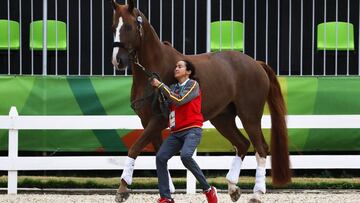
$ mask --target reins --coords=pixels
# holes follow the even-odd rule
[[[135,100],[131,102],[131,108],[135,111],[143,107],[143,104],[147,99],[152,98],[158,93],[158,98],[160,110],[162,115],[166,117],[168,116],[168,112],[167,114],[168,108],[167,103],[165,97],[161,91],[157,92],[151,89],[149,94],[145,94],[142,98],[136,99]],[[122,48],[126,50],[128,50],[130,64],[132,64],[137,67],[147,76],[150,81],[154,78],[155,78],[161,81],[160,76],[156,73],[148,70],[141,64],[140,64],[136,50],[127,48],[124,43],[120,42],[114,42],[113,47],[117,47]],[[143,23],[141,16],[139,15],[136,20],[138,25],[137,29],[140,37],[140,40],[142,40],[143,32],[142,22]],[[152,109],[155,110],[156,101],[154,97],[152,104]],[[145,87],[145,93],[147,92],[147,88]],[[136,105],[141,102],[141,105]]]
[[[141,71],[149,78],[154,78],[152,77],[157,76],[159,75],[153,72],[151,72],[144,67],[144,66],[140,64],[136,53],[135,54],[134,60],[135,59],[133,62],[134,64],[135,65],[140,68]]]
[[[157,92],[153,90],[150,94],[148,94],[141,98],[135,100],[131,102],[131,108],[135,111],[143,107],[143,105],[138,106],[135,104],[142,102],[142,103],[146,101],[147,99],[152,98],[158,93],[158,98],[160,110],[160,114],[167,118],[168,114],[168,107],[166,99],[163,93],[160,91]],[[139,62],[136,52],[132,57],[131,61],[133,65],[137,67],[151,80],[154,78],[158,79],[160,82],[161,80],[160,76],[156,73],[148,70]],[[155,99],[157,98],[154,98],[152,104],[152,109],[155,110],[156,101]],[[145,88],[145,94],[146,92],[147,88],[146,90]]]

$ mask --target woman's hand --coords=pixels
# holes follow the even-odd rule
[[[154,87],[158,87],[161,83],[158,79],[154,78],[150,81],[150,84]]]

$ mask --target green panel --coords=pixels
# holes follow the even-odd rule
[[[210,48],[211,46],[211,51],[229,50],[233,50],[242,51],[244,48],[243,33],[244,27],[243,23],[235,21],[216,21],[211,23],[211,31],[210,35],[211,41]]]
[[[18,110],[21,115],[83,115],[76,100],[72,95],[72,91],[70,87],[67,82],[66,77],[44,77],[40,76],[38,77],[32,77],[35,81],[31,90],[31,92],[27,99],[24,107],[22,110]]]
[[[133,115],[133,111],[129,106],[129,100],[132,77],[126,77],[32,77],[26,77],[2,76],[0,80],[0,86],[5,88],[0,88],[0,110],[2,115],[6,115],[12,105],[17,106],[20,115]],[[360,77],[280,77],[279,79],[288,109],[289,115],[305,115],[360,114]],[[52,153],[59,151],[127,151],[131,139],[127,138],[125,144],[123,139],[125,135],[132,136],[131,130],[112,130],[96,131],[86,130],[64,131],[30,131],[20,131],[20,150],[48,151]],[[289,129],[289,150],[293,152],[318,151],[360,151],[359,129]],[[202,141],[199,147],[199,152],[232,152],[233,148],[229,142],[214,129],[204,129]],[[7,131],[1,130],[0,135],[0,150],[7,150]],[[269,129],[263,129],[266,141],[270,140]]]
[[[235,152],[230,142],[224,137],[215,129],[203,129],[203,136],[200,144],[198,148],[198,152]],[[304,151],[304,144],[305,146],[307,136],[303,136],[308,134],[308,129],[288,129],[289,141],[289,152],[299,152]],[[264,138],[270,147],[270,129],[263,129]],[[241,131],[247,139],[249,139],[245,131],[242,128]],[[249,151],[253,152],[253,147],[251,144]]]
[[[215,129],[203,129],[203,134],[201,142],[198,148],[199,153],[200,152],[234,152],[234,149],[231,143],[224,137]],[[270,147],[270,130],[268,129],[263,129],[263,133],[266,141],[269,145]],[[241,133],[249,140],[247,133],[242,129],[240,129]],[[254,151],[252,144],[249,149],[249,151]]]
[[[0,79],[0,93],[0,115],[8,115],[10,110],[11,106],[15,106],[18,110],[18,112],[21,112],[23,108],[35,82],[35,78],[31,77],[23,77],[5,76],[1,76]],[[0,150],[7,150],[8,138],[8,130],[0,130]]]
[[[360,114],[360,77],[319,77],[318,80],[318,88],[314,114],[328,115],[337,114]]]
[[[91,82],[90,78],[86,77],[68,77],[68,81],[72,89],[74,95],[84,115],[107,115],[104,108],[99,99]],[[117,134],[116,130],[93,130],[94,133],[103,147],[107,151],[117,151],[120,149],[126,149],[125,145],[121,141],[118,134]]]
[[[280,85],[281,91],[283,95],[285,102],[286,105],[288,102],[288,77],[278,77],[278,80]]]
[[[312,77],[288,77],[287,80],[288,80],[287,87],[288,91],[287,92],[287,100],[288,114],[291,115],[309,115],[313,114],[315,101],[317,92],[317,88],[318,78]]]
[[[307,140],[309,133],[309,129],[288,129],[289,148],[289,151],[292,152],[300,152],[304,151]]]
[[[20,34],[20,28],[19,23],[15,21],[9,20],[0,19],[0,50],[8,50],[9,47],[12,50],[18,50],[20,47],[20,37],[19,32]],[[9,32],[10,30],[10,34],[9,36]]]
[[[314,107],[314,114],[319,115],[333,115],[346,114],[344,115],[360,114],[360,77],[320,77],[318,80],[318,88],[316,100]],[[319,151],[323,150],[338,151],[359,151],[360,149],[359,137],[360,129],[309,129],[309,136],[304,147],[303,151]]]
[[[66,77],[33,77],[35,80],[32,90],[22,111],[18,111],[20,115],[83,115],[79,106],[76,100],[72,95],[72,91],[67,82]],[[39,130],[35,131],[25,130],[19,132],[20,145],[19,146],[21,150],[31,150],[35,149],[41,151],[41,150],[48,151],[65,151],[72,150],[72,145],[68,145],[69,142],[73,142],[73,144],[78,146],[78,150],[82,148],[81,140],[85,139],[89,141],[96,138],[92,131],[64,131],[56,130],[58,131]],[[101,145],[96,140],[95,145]],[[95,144],[91,144],[88,143],[89,147]],[[87,151],[86,147],[84,150]]]
[[[0,150],[3,151],[7,151],[8,149],[8,131],[6,130],[0,130]]]
[[[62,152],[66,152],[70,151],[77,152],[110,151],[108,147],[101,144],[98,139],[91,130],[72,130],[62,131],[56,130],[50,131],[38,130],[30,131],[26,130],[24,131],[19,131],[19,149],[22,151],[47,151],[51,153]],[[8,132],[4,130],[1,130],[0,139],[0,150],[7,150],[8,136],[7,137]],[[130,130],[117,130],[119,136],[123,136],[130,132]],[[115,151],[127,152],[127,148],[117,148],[110,150]],[[107,136],[107,131],[100,135],[103,136]]]
[[[67,151],[96,151],[102,148],[102,146],[91,130],[69,130],[65,131],[53,130],[36,130],[34,131],[20,131],[19,136],[19,149],[25,151],[32,151],[36,148],[36,151],[46,151],[54,153],[58,152]]]
[[[288,114],[292,115],[301,114],[311,114],[315,101],[317,86],[317,78],[309,77],[278,77],[279,82],[285,102],[287,106]],[[289,145],[289,151],[293,152],[297,152],[302,150],[307,138],[309,129],[288,129]],[[263,133],[268,144],[270,147],[270,129],[263,129]],[[268,105],[266,104],[264,112],[265,115],[269,115]],[[253,151],[252,147],[249,151]],[[300,106],[299,101],[302,101]],[[247,134],[242,130],[245,135]]]
[[[105,77],[107,78],[92,77],[91,80],[94,89],[107,114],[110,115],[135,115],[134,111],[130,107],[130,96],[132,81],[132,77]],[[111,88],[111,91],[108,89]]]
[[[230,142],[221,135],[217,130],[213,129],[203,129],[203,134],[200,145],[198,147],[198,152],[230,152],[234,151],[232,146]]]
[[[345,22],[325,22],[327,23],[322,23],[318,25],[317,32],[317,49],[320,50],[353,50],[355,49],[354,42],[354,31],[353,24]]]
[[[21,77],[5,76],[1,76],[0,79],[0,102],[1,100],[0,109],[0,114],[3,115],[8,115],[10,110],[11,106],[15,106],[18,110],[18,112],[21,112],[24,107],[25,104],[27,99],[31,93],[31,91],[35,82],[35,78],[33,77]]]
[[[310,134],[302,151],[349,151],[360,152],[360,129],[333,129],[329,130],[325,129],[311,129]]]
[[[79,103],[76,97],[75,97],[66,77],[5,77],[0,77],[0,85],[10,87],[0,89],[0,96],[4,98],[0,108],[4,114],[8,114],[11,105],[17,106],[20,115],[85,115],[97,112],[102,115],[106,114],[93,89],[88,77],[72,78],[79,81],[71,83],[79,86],[74,88],[77,91],[82,91],[85,93],[79,95],[86,100],[80,98]],[[111,131],[78,131],[47,131],[43,130],[35,131],[26,131],[20,131],[20,150],[32,150],[67,151],[71,150],[78,151],[86,151],[95,149],[103,148],[103,150],[122,151],[127,151],[126,147],[122,145],[120,137],[129,131],[116,130]],[[109,78],[92,78],[95,80],[105,81],[105,88],[100,88],[109,92],[114,92],[117,86],[114,82],[119,81],[123,84],[121,77],[116,77],[120,80],[116,80]],[[0,131],[0,149],[7,149],[7,131]],[[109,101],[109,106],[117,106],[121,109],[130,109],[129,105],[117,102],[115,98],[112,105]],[[113,94],[121,101],[129,99],[128,95],[125,96]],[[83,103],[87,100],[93,102],[87,102],[89,105]],[[111,95],[108,92],[103,95]],[[113,81],[112,85],[109,83],[109,81]],[[82,104],[81,108],[78,104]],[[74,146],[78,146],[76,150]]]
[[[66,50],[67,46],[66,28],[66,24],[64,22],[60,21],[51,20],[47,20],[47,49],[50,50]],[[36,50],[41,50],[43,47],[43,21],[39,20],[41,21],[35,21],[30,24],[30,48]]]

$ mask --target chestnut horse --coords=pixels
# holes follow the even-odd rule
[[[129,195],[127,186],[131,184],[135,160],[142,150],[147,144],[152,143],[157,151],[161,143],[161,132],[167,127],[168,121],[161,113],[158,102],[148,80],[149,73],[157,73],[165,84],[172,84],[176,82],[174,75],[174,68],[177,61],[182,60],[188,60],[194,64],[196,71],[195,77],[199,79],[203,97],[202,102],[202,112],[205,120],[209,120],[222,135],[232,143],[236,150],[236,155],[233,160],[227,175],[229,193],[233,201],[237,201],[240,196],[240,190],[237,186],[242,162],[249,148],[251,142],[254,147],[257,163],[254,196],[251,201],[259,202],[259,195],[266,192],[265,181],[265,167],[266,157],[269,152],[269,148],[264,138],[261,128],[261,120],[266,101],[270,110],[272,124],[271,133],[271,151],[272,180],[274,185],[283,185],[291,181],[291,175],[288,148],[287,130],[285,118],[286,109],[280,87],[275,74],[269,66],[237,51],[228,51],[195,55],[183,55],[176,50],[167,43],[162,43],[153,28],[142,13],[134,7],[134,0],[128,0],[128,5],[121,5],[112,0],[112,4],[114,9],[113,22],[114,45],[112,62],[115,68],[123,69],[131,65],[133,76],[133,83],[131,91],[131,100],[136,114],[140,117],[144,130],[142,135],[129,149],[116,200],[120,202],[126,200]],[[236,115],[239,117],[251,141],[249,141],[238,129],[235,122]]]

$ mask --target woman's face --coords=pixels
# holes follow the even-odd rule
[[[178,61],[175,68],[174,73],[175,78],[178,79],[185,77],[189,77],[189,76],[191,73],[191,71],[186,70],[186,66],[184,61]]]

